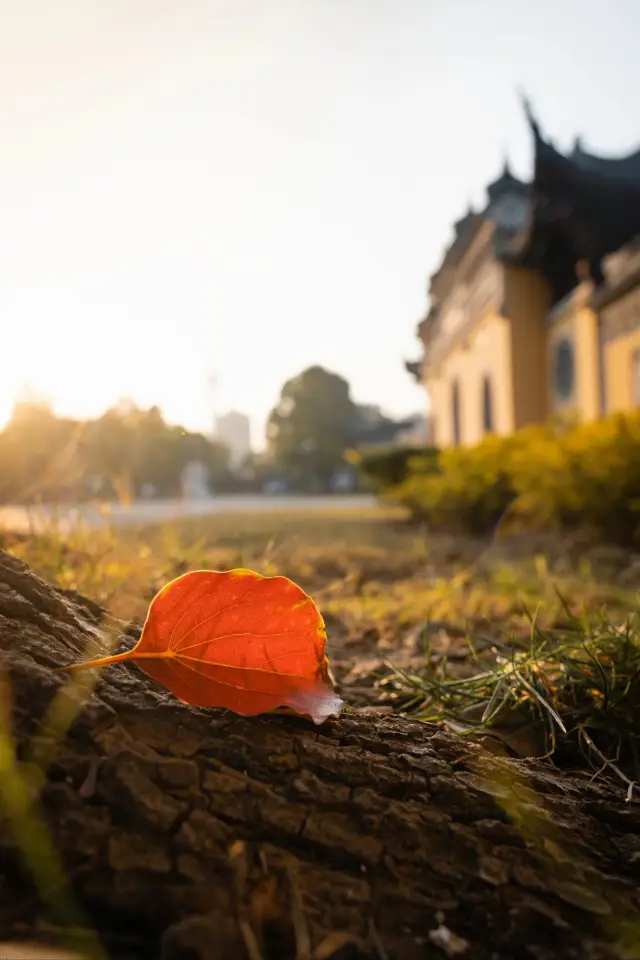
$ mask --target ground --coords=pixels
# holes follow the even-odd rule
[[[0,552],[0,666],[11,679],[14,745],[0,736],[0,771],[11,786],[0,797],[23,858],[53,864],[37,819],[28,821],[31,784],[40,792],[42,814],[76,899],[112,957],[158,957],[182,960],[194,938],[205,944],[188,955],[223,960],[242,955],[280,960],[364,958],[403,960],[459,955],[490,960],[565,957],[639,960],[637,872],[640,812],[625,766],[613,777],[555,769],[548,763],[491,756],[477,742],[402,716],[362,716],[399,711],[403,703],[389,699],[385,674],[416,676],[425,668],[425,636],[433,668],[449,662],[462,681],[476,671],[467,636],[491,657],[507,637],[516,642],[532,634],[531,615],[537,610],[537,629],[564,632],[576,613],[595,623],[605,607],[615,649],[626,639],[617,629],[636,608],[640,569],[635,559],[618,551],[534,539],[479,543],[430,538],[398,513],[351,511],[313,517],[283,514],[226,517],[144,529],[50,532],[36,538],[4,535],[2,543],[61,591],[48,588],[10,555]],[[91,599],[111,610],[130,644],[157,589],[187,569],[240,567],[292,577],[315,598],[326,620],[331,669],[350,710],[321,729],[292,717],[238,718],[228,712],[190,710],[125,664],[105,668],[96,692],[70,684],[54,667],[81,658],[95,625],[109,622]],[[43,915],[7,834],[0,831],[0,941],[36,932],[43,942],[60,941],[60,930]],[[61,878],[43,878],[52,895],[64,890]],[[593,687],[607,665],[595,658]],[[588,623],[578,642],[590,643]],[[606,693],[617,692],[610,676]]]
[[[385,710],[376,682],[390,667],[422,668],[425,658],[423,627],[430,621],[430,658],[458,662],[458,670],[464,674],[469,651],[466,635],[470,629],[475,637],[527,636],[534,610],[542,627],[560,625],[567,619],[560,593],[577,615],[596,616],[602,609],[619,622],[636,607],[640,583],[640,562],[620,551],[602,547],[585,550],[579,544],[559,543],[542,538],[495,539],[482,542],[430,537],[418,527],[410,525],[400,510],[342,509],[320,515],[285,512],[236,514],[127,529],[75,529],[63,536],[54,526],[38,537],[5,535],[4,546],[28,562],[45,580],[96,600],[121,619],[143,621],[149,601],[166,582],[190,569],[248,567],[266,575],[285,574],[305,589],[316,600],[327,623],[328,649],[332,670],[347,702],[356,707],[371,706]]]

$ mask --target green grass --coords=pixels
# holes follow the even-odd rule
[[[411,672],[392,667],[390,675],[379,682],[382,698],[413,716],[433,722],[442,721],[452,729],[465,733],[496,732],[513,755],[553,756],[565,766],[590,767],[594,773],[608,771],[626,783],[629,799],[640,774],[640,613],[636,612],[618,627],[603,615],[591,622],[574,617],[567,608],[567,624],[564,628],[544,629],[531,617],[529,639],[525,642],[514,636],[496,639],[479,652],[469,639],[470,662],[476,667],[470,676],[460,677],[444,659],[435,667],[426,653],[424,670]]]

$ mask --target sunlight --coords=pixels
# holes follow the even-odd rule
[[[176,371],[176,339],[154,337],[153,321],[162,318],[165,329],[171,329],[179,312],[179,290],[156,289],[156,283],[133,282],[127,277],[119,296],[104,290],[108,285],[102,277],[85,279],[75,287],[67,286],[15,290],[4,296],[5,311],[12,320],[2,359],[6,359],[6,371],[0,383],[0,428],[6,424],[16,399],[30,397],[48,401],[57,415],[82,420],[100,416],[121,399],[126,398],[146,409],[158,403],[171,423],[202,414],[202,427],[209,427],[214,421],[207,408],[211,400],[204,375],[206,356],[198,356],[198,349],[187,337],[180,343],[182,363]]]
[[[0,388],[0,429],[5,427],[10,417],[12,410],[15,397],[11,394],[6,393],[4,389]]]
[[[52,368],[52,355],[46,351],[35,358],[25,349],[20,349],[14,337],[14,343],[9,345],[7,370],[0,384],[0,430],[6,426],[11,416],[16,402],[23,401],[34,403],[47,403],[56,409],[55,394],[45,388],[48,384],[45,374],[47,367]]]

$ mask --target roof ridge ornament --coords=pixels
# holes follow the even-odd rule
[[[537,141],[544,142],[540,130],[540,126],[533,113],[530,99],[523,91],[519,91],[519,95],[526,119],[533,133],[534,137]]]
[[[507,146],[503,145],[502,153],[503,157],[503,161],[502,168],[501,177],[508,178],[512,178],[513,174],[511,168],[509,153]]]

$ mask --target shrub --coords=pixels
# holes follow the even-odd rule
[[[405,446],[401,447],[383,446],[365,447],[348,452],[348,460],[356,466],[361,474],[373,483],[374,489],[381,493],[400,484],[410,475],[427,473],[437,469],[438,450],[434,447]]]
[[[476,535],[487,534],[502,517],[513,527],[570,531],[581,530],[598,539],[626,546],[640,543],[640,413],[619,414],[590,423],[566,427],[556,424],[528,427],[509,437],[489,437],[476,446],[443,450],[437,458],[437,472],[423,473],[414,469],[390,491],[393,498],[407,506],[413,515],[424,519],[432,529]]]
[[[389,493],[409,508],[413,516],[425,520],[432,530],[481,535],[493,528],[515,496],[509,474],[504,468],[506,448],[510,440],[493,437],[476,447],[461,447],[442,451],[437,460],[438,470],[427,474],[414,472]]]
[[[523,501],[523,512],[539,525],[553,526],[565,530],[583,529],[597,538],[628,546],[640,541],[640,413],[627,415],[619,414],[576,427],[558,435],[555,441],[556,451],[547,450],[545,457],[533,456],[514,472],[517,490]]]

